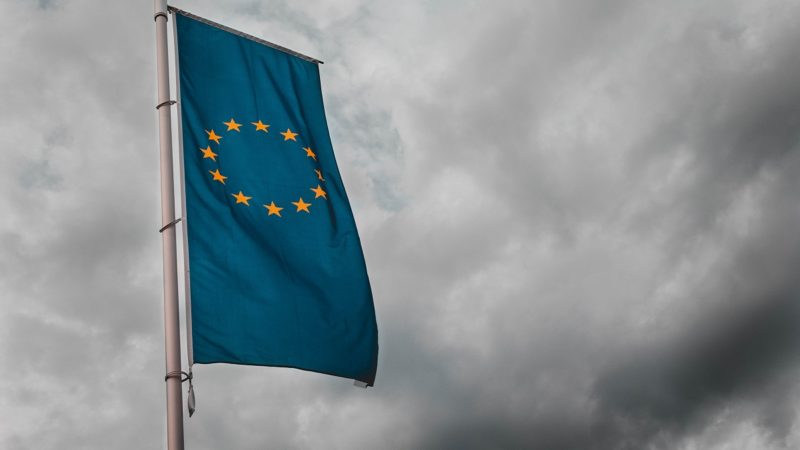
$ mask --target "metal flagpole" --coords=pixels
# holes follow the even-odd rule
[[[161,228],[163,260],[165,340],[166,360],[167,422],[167,450],[184,450],[184,445],[181,383],[183,374],[181,370],[177,273],[175,201],[174,197],[171,122],[171,105],[176,102],[170,100],[167,36],[167,7],[166,0],[154,0],[154,18],[156,27],[158,102],[160,157],[162,224]]]

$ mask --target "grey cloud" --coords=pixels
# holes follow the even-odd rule
[[[187,448],[599,448],[794,448],[800,443],[797,424],[797,292],[800,157],[797,6],[790,2],[682,2],[409,2],[198,2],[175,5],[323,59],[323,88],[334,145],[361,234],[378,310],[381,352],[376,388],[358,391],[343,380],[293,370],[215,365],[195,367],[199,412],[186,422]],[[155,145],[153,24],[150,3],[3,1],[0,85],[6,107],[0,113],[1,166],[0,295],[0,444],[8,448],[147,448],[164,444],[164,411],[157,150]]]

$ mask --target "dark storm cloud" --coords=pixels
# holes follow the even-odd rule
[[[470,228],[426,210],[432,238],[420,236],[428,243],[389,250],[393,260],[410,261],[440,275],[436,288],[410,273],[399,284],[412,283],[439,296],[466,283],[469,277],[508,256],[504,248],[543,230],[556,233],[559,250],[587,244],[570,236],[592,227],[611,235],[629,229],[648,244],[642,243],[642,254],[655,242],[656,264],[648,296],[686,265],[701,269],[703,254],[729,231],[722,226],[737,207],[757,217],[743,235],[719,242],[734,249],[721,255],[737,259],[742,267],[721,262],[712,267],[713,286],[690,287],[684,296],[700,305],[701,318],[716,317],[729,323],[709,327],[712,337],[699,336],[692,328],[657,342],[634,353],[631,361],[616,352],[634,346],[624,340],[615,352],[613,342],[628,330],[595,330],[595,338],[608,339],[611,349],[580,340],[582,333],[568,331],[570,326],[590,326],[560,312],[556,295],[549,293],[551,304],[535,312],[557,318],[560,326],[543,333],[553,341],[549,349],[537,349],[537,322],[523,307],[539,293],[535,275],[523,272],[530,292],[507,303],[499,299],[510,295],[501,288],[489,294],[496,305],[477,308],[460,319],[515,327],[527,322],[529,330],[512,337],[497,329],[485,346],[497,353],[482,357],[460,354],[467,362],[442,354],[443,363],[476,373],[444,388],[453,398],[442,402],[453,410],[431,418],[429,437],[418,442],[420,448],[443,448],[447,442],[462,448],[533,446],[539,448],[640,448],[649,444],[667,448],[678,446],[695,421],[704,424],[723,405],[752,400],[754,389],[786,388],[778,374],[795,368],[796,333],[792,331],[796,287],[787,285],[799,251],[790,232],[799,222],[793,209],[791,179],[798,173],[793,154],[797,149],[797,58],[791,52],[799,39],[787,23],[761,37],[770,51],[748,51],[744,42],[730,42],[722,49],[713,47],[749,24],[719,24],[735,15],[723,9],[716,20],[688,18],[676,25],[676,36],[654,36],[624,19],[586,31],[603,32],[605,47],[567,45],[543,81],[525,74],[537,73],[539,54],[523,55],[498,48],[521,41],[520,16],[503,18],[480,37],[499,47],[482,53],[492,44],[476,39],[465,44],[470,62],[442,75],[443,103],[436,96],[418,100],[418,123],[435,123],[428,147],[438,149],[419,177],[436,196],[437,182],[459,168],[468,175],[450,182],[472,181],[484,189],[463,192]],[[614,139],[595,141],[583,120],[613,126],[615,121],[591,115],[616,97],[624,101],[609,113],[645,116]],[[534,406],[558,387],[539,388],[536,377],[564,380],[578,365],[571,359],[584,359],[590,373],[573,381],[577,393],[566,393],[543,414]],[[575,114],[562,142],[543,134],[543,123],[573,98],[587,97],[588,115]],[[590,296],[620,316],[632,313],[615,302],[613,284],[630,282],[612,271]],[[783,426],[769,429],[785,438],[793,410],[780,404],[764,413]],[[778,185],[748,211],[743,198],[764,179]],[[597,378],[584,410],[567,411],[571,394],[579,397],[582,383]],[[570,274],[555,274],[569,285],[601,269],[587,265]],[[649,38],[642,54],[631,54],[626,42],[638,32]],[[664,179],[671,164],[688,154],[672,187]],[[481,292],[460,290],[460,309],[467,311]],[[527,399],[529,407],[513,410],[503,401],[506,396]],[[657,327],[671,328],[679,317],[663,314]],[[492,280],[500,284],[514,284],[515,270]],[[517,320],[499,315],[484,317],[510,305]],[[631,310],[653,301],[646,296],[630,301]],[[673,408],[673,416],[647,412],[647,408]],[[594,306],[570,307],[570,312],[581,315]],[[547,90],[571,89],[559,99]],[[582,64],[596,71],[594,78],[583,72]],[[661,25],[644,14],[645,25]],[[606,258],[626,258],[611,250]],[[406,229],[403,219],[392,228]],[[557,34],[549,42],[560,48]],[[753,292],[753,285],[772,288]],[[604,89],[598,98],[594,82]],[[455,211],[442,204],[445,215]],[[635,256],[622,264],[637,264]],[[631,379],[645,383],[641,389]]]
[[[798,366],[797,346],[800,341],[800,289],[794,269],[800,261],[800,241],[795,230],[800,215],[793,194],[799,186],[796,175],[800,169],[800,148],[796,139],[785,144],[792,152],[784,152],[770,172],[777,179],[759,206],[765,213],[758,218],[751,236],[734,248],[731,258],[722,271],[694,293],[697,303],[706,305],[697,315],[679,327],[677,336],[659,345],[636,349],[632,355],[601,375],[593,389],[599,403],[597,435],[614,445],[624,441],[629,448],[638,448],[659,433],[680,433],[691,427],[704,426],[709,420],[709,411],[731,401],[743,400],[763,404],[759,419],[778,442],[785,440],[794,421],[793,399],[779,392],[791,391],[793,383],[786,380],[797,376]],[[779,137],[789,131],[770,127]]]
[[[175,5],[327,61],[320,69],[333,142],[361,234],[376,301],[382,347],[376,388],[358,391],[345,381],[293,370],[214,365],[195,367],[199,412],[186,422],[187,448],[466,448],[794,448],[800,441],[796,417],[799,332],[796,271],[800,258],[800,214],[795,197],[800,188],[800,101],[797,6],[791,3],[671,2],[377,2],[329,0],[310,3],[197,1]],[[0,143],[5,151],[0,173],[1,314],[0,319],[0,446],[13,448],[149,448],[164,444],[164,413],[157,156],[154,117],[154,48],[151,4],[66,1],[23,2],[3,1],[0,84],[6,108],[0,111]]]
[[[657,435],[682,434],[687,428],[706,425],[708,410],[734,398],[752,396],[776,381],[776,377],[786,372],[797,373],[796,343],[799,339],[797,294],[796,290],[776,299],[758,299],[762,304],[751,306],[754,311],[743,311],[739,317],[713,315],[697,325],[693,333],[663,349],[646,349],[622,365],[602,375],[596,388],[600,409],[592,437],[606,448],[642,448]],[[789,422],[793,421],[793,413],[785,411],[787,405],[780,401],[767,406],[773,417],[786,415]],[[782,439],[789,431],[782,420],[775,424],[765,421],[772,432]]]

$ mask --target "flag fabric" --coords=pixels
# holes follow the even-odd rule
[[[351,378],[372,386],[377,366],[377,329],[372,296],[359,237],[332,148],[323,107],[318,63],[178,10],[175,14],[187,236],[190,307],[190,358],[195,363],[225,363],[289,367]]]

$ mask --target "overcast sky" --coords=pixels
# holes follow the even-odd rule
[[[186,422],[186,449],[800,449],[800,63],[800,5],[795,1],[393,1],[331,0],[294,2],[185,0],[175,6],[324,60],[320,71],[333,144],[358,225],[373,289],[381,339],[377,386],[363,391],[344,379],[289,369],[211,365],[195,366],[198,413]],[[152,449],[166,445],[159,184],[155,94],[155,48],[151,1],[0,0],[0,147],[0,449]]]

